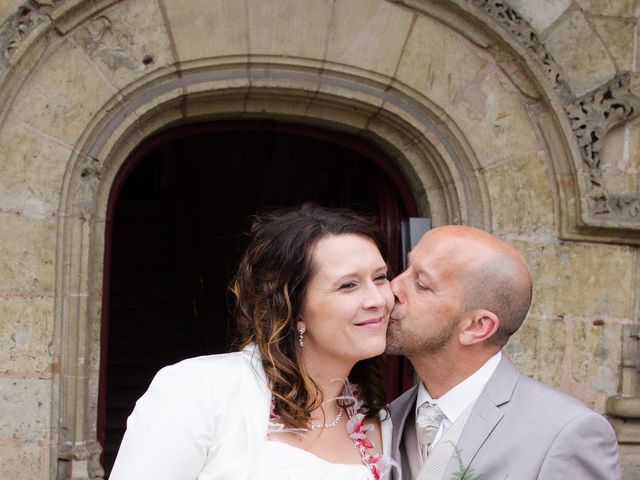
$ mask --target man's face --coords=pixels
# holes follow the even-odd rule
[[[463,290],[458,278],[464,253],[455,248],[455,243],[433,231],[423,237],[409,255],[409,265],[407,270],[393,280],[391,286],[397,299],[391,314],[387,335],[386,353],[406,355],[410,358],[421,354],[439,352],[449,344],[462,317]]]

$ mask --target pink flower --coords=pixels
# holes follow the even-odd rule
[[[356,441],[359,440],[366,439],[366,433],[374,429],[373,425],[367,425],[364,423],[366,418],[363,413],[357,413],[351,417],[347,423],[346,429],[349,437]]]

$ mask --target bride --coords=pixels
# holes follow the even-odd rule
[[[382,431],[387,429],[386,413],[380,357],[384,350],[388,316],[393,304],[379,230],[369,219],[346,210],[331,210],[307,203],[301,207],[256,217],[250,233],[250,240],[231,289],[236,298],[235,315],[241,338],[241,351],[195,358],[161,369],[131,415],[110,479],[199,480],[228,479],[314,479],[377,480],[383,477],[388,464],[382,453]]]

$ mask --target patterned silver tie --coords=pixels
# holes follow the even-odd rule
[[[439,429],[441,422],[446,416],[437,404],[426,401],[418,409],[418,415],[416,421],[416,432],[418,444],[420,449],[423,463],[425,462],[431,449],[431,445]]]

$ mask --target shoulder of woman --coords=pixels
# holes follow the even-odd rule
[[[264,380],[264,374],[259,360],[252,351],[246,349],[240,352],[234,352],[226,354],[210,355],[190,358],[163,368],[156,374],[149,388],[149,392],[158,391],[164,393],[171,393],[183,397],[193,395],[202,398],[214,395],[219,396],[220,392],[227,389],[232,392],[236,391],[242,386],[250,388],[254,385],[260,387]]]
[[[153,382],[159,381],[169,383],[173,382],[178,383],[190,383],[195,380],[200,382],[215,381],[219,386],[220,383],[237,381],[244,370],[247,370],[250,364],[244,352],[234,352],[226,354],[220,354],[195,357],[183,360],[175,364],[164,367],[158,371]]]

